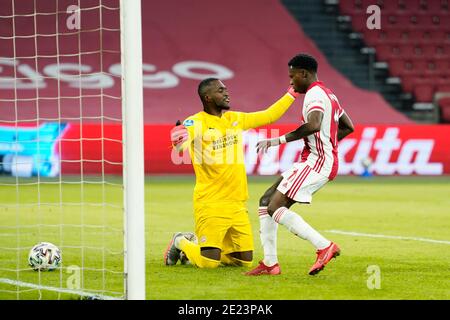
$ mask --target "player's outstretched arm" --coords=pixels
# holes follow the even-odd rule
[[[338,132],[338,141],[342,140],[345,137],[350,134],[354,131],[354,127],[352,122],[349,116],[344,112],[340,118],[339,117]]]
[[[278,120],[289,108],[300,94],[294,91],[293,87],[289,86],[286,94],[268,108],[264,110],[256,112],[246,113],[241,113],[244,117],[244,124],[243,129],[245,130],[262,126],[273,123]]]
[[[313,111],[308,114],[307,122],[302,125],[295,130],[286,134],[282,136],[270,139],[262,140],[257,143],[257,152],[261,151],[265,152],[269,147],[274,146],[301,139],[314,133],[320,131],[322,121],[323,117],[323,113],[319,111]]]

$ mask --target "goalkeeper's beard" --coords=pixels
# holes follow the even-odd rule
[[[220,103],[216,105],[221,111],[225,110],[229,110],[230,109],[229,102],[230,104],[230,99],[228,95],[226,95],[223,99],[218,101]]]
[[[225,103],[217,104],[216,103],[216,108],[221,111],[225,110],[229,110],[230,108],[230,107],[227,103],[223,102]]]

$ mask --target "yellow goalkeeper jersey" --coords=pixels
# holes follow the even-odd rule
[[[247,180],[243,150],[242,131],[272,123],[281,117],[295,100],[291,95],[286,94],[267,109],[262,111],[249,113],[230,111],[223,113],[221,117],[209,114],[203,111],[189,117],[183,122],[189,133],[189,138],[183,147],[189,149],[191,159],[196,176],[196,183],[194,191],[194,201],[204,203],[226,201],[244,201],[248,199]]]

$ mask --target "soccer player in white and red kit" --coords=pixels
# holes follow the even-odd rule
[[[277,230],[278,224],[282,224],[291,232],[301,238],[310,241],[317,251],[316,261],[309,271],[310,276],[319,273],[329,261],[340,254],[339,246],[324,237],[303,220],[301,216],[288,209],[295,203],[311,203],[313,194],[321,188],[329,181],[334,179],[338,170],[338,141],[354,131],[352,122],[340,105],[335,95],[321,82],[317,78],[317,62],[312,56],[305,54],[299,54],[288,62],[291,84],[296,92],[305,94],[302,116],[302,125],[295,130],[280,137],[259,141],[256,150],[265,152],[269,147],[301,139],[306,143],[301,155],[301,159],[288,170],[268,189],[260,200],[259,214],[260,222],[260,236],[264,252],[264,258],[256,268],[246,273],[248,275],[260,275],[264,274],[275,275],[282,273],[277,258]]]

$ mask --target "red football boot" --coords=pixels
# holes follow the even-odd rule
[[[340,255],[340,249],[337,244],[331,242],[331,244],[327,247],[323,249],[319,250],[317,250],[317,258],[314,264],[309,271],[309,275],[314,275],[323,270],[326,264],[333,258],[335,258]]]
[[[281,270],[279,264],[277,263],[274,265],[270,267],[265,265],[263,261],[260,261],[257,267],[245,273],[245,275],[251,276],[266,275],[277,275],[281,274]]]

